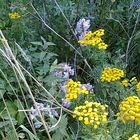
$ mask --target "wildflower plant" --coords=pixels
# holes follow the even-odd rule
[[[90,102],[86,101],[85,100],[84,105],[79,106],[75,107],[73,116],[74,118],[77,117],[79,121],[82,121],[85,125],[89,125],[93,126],[93,128],[97,129],[101,123],[106,123],[107,121],[107,117],[108,113],[106,112],[107,106],[108,105],[101,105],[100,103],[94,102]]]
[[[78,39],[81,40],[83,39],[86,33],[87,33],[90,26],[90,20],[86,20],[85,18],[81,19],[77,22],[77,24],[75,30],[76,35],[78,35]]]
[[[136,134],[133,135],[133,136],[128,139],[129,140],[140,140],[140,135]]]
[[[129,83],[130,82],[126,79],[124,80],[121,81],[121,82],[124,87],[128,87]]]
[[[66,100],[71,101],[69,100],[77,99],[80,94],[87,94],[85,95],[89,94],[89,93],[85,86],[84,86],[79,82],[80,81],[76,82],[71,79],[70,79],[66,85],[65,84],[66,91],[66,95],[65,93]]]
[[[104,29],[100,29],[94,32],[87,32],[85,35],[83,40],[78,41],[80,44],[85,45],[98,46],[99,49],[103,49],[103,50],[107,49],[108,45],[103,42],[102,37],[103,35],[104,37]]]
[[[124,71],[120,69],[116,68],[104,68],[104,70],[103,71],[100,80],[101,78],[101,82],[106,82],[104,81],[109,82],[120,80],[123,76],[124,78]]]
[[[121,102],[119,106],[120,112],[117,113],[117,116],[118,120],[122,121],[124,123],[128,121],[134,121],[138,124],[140,125],[140,98],[136,96],[131,96],[127,97],[124,101]]]
[[[10,19],[11,19],[15,20],[20,18],[21,16],[16,12],[11,12],[13,13],[9,13],[9,15]]]
[[[64,1],[58,0],[34,1],[29,3],[26,1],[1,1],[0,4],[0,29],[0,62],[1,66],[0,73],[0,88],[1,96],[0,109],[1,113],[0,118],[0,139],[41,139],[66,139],[73,140],[80,139],[84,140],[88,139],[103,140],[107,139],[114,140],[123,139],[135,140],[139,139],[140,123],[140,102],[139,95],[140,91],[139,72],[139,31],[138,26],[140,21],[139,16],[139,1],[117,1],[113,0],[109,1],[81,0],[83,1],[74,0]],[[21,131],[24,132],[24,138],[22,136]],[[131,76],[136,75],[136,77]]]
[[[136,86],[136,91],[139,95],[140,91],[140,82],[138,82]]]
[[[33,105],[30,109],[30,114],[29,112],[30,117],[34,123],[35,128],[39,128],[44,124],[38,119],[39,117],[38,110],[40,110],[42,115],[44,116],[44,115],[48,116],[47,115],[51,118],[58,117],[58,113],[51,107],[49,106],[51,105],[47,105],[47,107],[45,104],[36,102],[37,109],[36,107],[35,109]]]

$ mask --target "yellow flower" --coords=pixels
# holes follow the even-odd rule
[[[106,82],[104,81],[109,82],[119,80],[123,77],[124,77],[124,71],[120,69],[116,68],[104,68],[104,70],[103,71],[100,80],[101,78],[101,82]]]
[[[136,77],[132,77],[130,80],[130,82],[133,86],[134,85],[138,82]]]
[[[87,33],[85,34],[87,35],[85,35],[83,40],[78,41],[80,44],[85,45],[98,46],[99,49],[103,49],[103,50],[107,49],[108,45],[104,43],[101,37],[104,35],[104,29],[100,29],[94,32],[91,32],[91,31]]]
[[[19,19],[21,16],[16,12],[11,12],[13,13],[9,13],[9,16],[10,18],[16,20],[14,19]]]
[[[128,87],[129,83],[130,82],[126,79],[121,82],[124,87]]]
[[[133,136],[128,139],[129,140],[140,140],[140,135],[136,134],[133,135]]]
[[[117,113],[117,118],[123,122],[125,123],[127,121],[134,121],[138,124],[140,125],[140,99],[136,96],[130,96],[125,99],[127,100],[122,101],[120,105],[119,106],[120,112]]]
[[[138,82],[138,84],[136,86],[136,90],[139,95],[140,93],[140,82]]]
[[[83,106],[75,107],[74,112],[74,116],[73,114],[74,119],[76,117],[78,117],[78,120],[83,122],[85,125],[89,125],[93,126],[93,128],[97,129],[100,124],[102,123],[106,123],[107,121],[107,117],[108,113],[106,111],[107,107],[106,105],[102,105],[99,103],[95,102],[91,102],[85,101],[84,105]]]
[[[86,87],[83,86],[80,82],[76,82],[72,80],[69,80],[67,84],[65,85],[66,91],[65,97],[67,101],[68,100],[69,101],[73,99],[77,99],[79,94],[88,94],[89,93],[86,88]]]

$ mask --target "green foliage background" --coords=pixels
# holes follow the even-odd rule
[[[38,1],[32,0],[0,0],[0,28],[3,32],[16,58],[20,63],[24,67],[49,91],[50,91],[60,103],[62,96],[58,86],[63,80],[54,76],[52,72],[53,67],[62,62],[66,62],[72,65],[76,71],[76,75],[73,78],[82,82],[89,82],[95,85],[96,87],[94,92],[101,93],[94,98],[100,101],[100,102],[109,104],[112,107],[110,111],[114,115],[118,110],[119,102],[128,96],[122,94],[127,92],[133,94],[133,90],[123,90],[119,82],[111,85],[101,85],[97,83],[96,78],[98,80],[104,67],[109,66],[113,66],[125,69],[126,77],[129,78],[135,76],[140,80],[140,65],[139,61],[140,49],[140,1],[138,0],[56,0],[42,0]],[[9,64],[1,54],[0,56],[0,90],[1,94],[0,113],[0,129],[1,139],[5,140],[16,139],[14,131],[11,125],[11,119],[19,135],[23,132],[25,133],[25,139],[38,139],[45,140],[47,136],[43,129],[37,130],[37,134],[33,134],[31,126],[27,122],[28,119],[25,113],[17,111],[24,109],[28,109],[33,105],[27,89],[20,77]],[[126,140],[135,132],[139,132],[140,128],[136,124],[130,123],[123,125],[120,122],[112,120],[116,117],[114,116],[109,120],[113,122],[99,128],[97,131],[84,126],[67,114],[63,112],[62,119],[57,128],[56,128],[50,132],[54,140],[73,139],[81,139],[85,140],[89,139],[94,140]],[[109,46],[106,52],[97,50],[96,48],[81,48],[76,37],[73,33],[77,22],[81,18],[91,19],[91,25],[90,29],[93,31],[100,28],[105,29],[105,41]],[[36,85],[34,81],[27,73],[23,72],[32,91],[36,100],[39,100],[45,97],[49,98],[45,92]],[[8,15],[11,12],[18,12],[21,16],[21,18],[17,20],[11,20]],[[61,37],[69,42],[82,54],[82,58],[78,55],[76,51],[69,46]],[[10,119],[4,106],[7,105],[11,117]],[[108,95],[105,89],[108,88],[113,95],[113,96]],[[52,126],[57,120],[48,120]],[[84,62],[85,58],[89,64],[91,69]],[[55,32],[49,29],[46,25],[52,28]],[[3,50],[3,46],[1,42],[0,46]],[[26,127],[21,127],[24,123]],[[68,21],[68,23],[64,16],[65,15]],[[55,33],[59,33],[60,37]],[[120,94],[120,98],[118,98],[118,94]],[[60,7],[56,4],[58,3]]]

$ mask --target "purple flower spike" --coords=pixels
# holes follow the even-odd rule
[[[78,36],[79,40],[82,40],[87,32],[90,26],[90,20],[87,20],[83,18],[84,19],[80,19],[77,23],[76,27],[75,32]]]

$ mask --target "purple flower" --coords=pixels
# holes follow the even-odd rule
[[[86,33],[87,32],[83,32],[78,36],[79,40],[82,40],[84,37]]]
[[[65,83],[64,81],[63,85],[60,86],[61,91],[65,94],[66,94],[67,90],[66,92]]]
[[[34,124],[35,128],[39,128],[43,125],[42,124],[41,122],[37,120],[38,121],[34,122]]]
[[[83,18],[84,19],[80,19],[77,23],[75,31],[76,35],[77,35],[79,40],[83,40],[84,37],[86,33],[87,33],[90,26],[90,20],[87,20]],[[80,45],[83,46],[85,45]]]
[[[34,123],[34,127],[36,128],[40,128],[42,125],[42,121],[41,123],[38,119],[39,116],[37,109],[39,110],[40,110],[42,115],[47,115],[52,118],[57,117],[59,116],[57,112],[58,111],[54,111],[56,110],[54,109],[49,105],[46,106],[42,103],[40,103],[36,102],[35,104],[37,108],[38,109],[34,108],[36,107],[32,106],[29,113],[30,117],[33,121]]]
[[[89,83],[85,84],[81,84],[90,92],[94,92],[93,91],[94,86]]]
[[[78,33],[81,34],[83,32],[87,31],[89,29],[90,25],[90,20],[87,20],[83,18],[84,19],[80,19],[77,23],[75,31],[77,35]]]
[[[59,77],[63,77],[63,75],[61,71],[56,71],[55,74],[55,76]]]
[[[66,99],[62,99],[62,106],[67,107],[65,108],[69,108],[71,103],[72,102],[67,101]]]
[[[69,77],[74,75],[74,69],[70,68],[72,67],[70,66],[69,65],[65,63],[62,63],[58,65],[58,69],[55,70],[55,76],[66,79],[69,79]]]
[[[36,110],[34,107],[31,107],[30,111],[31,109],[30,114],[31,119],[33,119],[37,116],[39,115],[37,109],[40,110],[42,110],[44,108],[44,104],[42,103],[35,102],[37,103],[35,103],[37,108]]]

